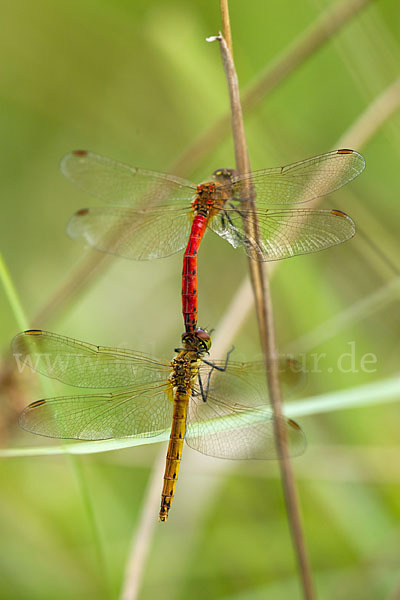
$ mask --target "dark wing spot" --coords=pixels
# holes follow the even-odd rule
[[[34,408],[38,406],[43,405],[46,401],[44,399],[33,402],[29,406],[29,408]]]
[[[347,217],[348,215],[342,211],[341,211],[337,209],[333,209],[332,211],[331,209],[331,214],[333,214],[340,217]]]

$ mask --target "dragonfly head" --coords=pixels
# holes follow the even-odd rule
[[[189,350],[193,350],[200,353],[208,352],[211,347],[211,339],[210,334],[205,330],[201,329],[197,329],[192,332],[186,332],[182,334],[182,342],[185,349]]]
[[[234,169],[227,169],[223,168],[225,169],[218,169],[214,171],[213,176],[214,180],[215,180],[221,183],[231,183],[234,177],[238,176],[238,172]]]

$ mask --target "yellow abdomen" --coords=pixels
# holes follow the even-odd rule
[[[172,424],[166,460],[166,464],[159,517],[159,521],[166,522],[169,510],[171,505],[175,490],[179,469],[186,427],[187,412],[190,395],[190,391],[181,392],[176,390],[174,400],[174,404]]]

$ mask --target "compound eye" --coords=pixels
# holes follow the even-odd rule
[[[206,341],[211,339],[210,336],[210,334],[205,330],[198,328],[195,332],[196,336],[200,339]]]
[[[209,350],[211,346],[211,338],[210,334],[206,331],[202,329],[198,329],[194,332],[197,337],[202,343],[203,347]]]

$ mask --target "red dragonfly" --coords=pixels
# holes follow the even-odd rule
[[[111,204],[107,206],[78,210],[68,223],[68,234],[74,238],[83,236],[89,245],[101,251],[139,260],[166,257],[186,247],[182,277],[182,306],[186,331],[194,331],[197,323],[197,255],[201,240],[207,227],[229,242],[234,248],[242,246],[249,256],[257,255],[260,260],[276,260],[317,251],[342,243],[355,235],[355,225],[351,218],[340,210],[308,209],[291,207],[297,203],[306,202],[337,190],[360,174],[365,166],[365,159],[354,150],[340,149],[286,166],[239,175],[234,170],[220,169],[214,172],[213,181],[197,185],[179,177],[134,167],[85,151],[76,151],[64,156],[61,165],[62,173],[80,188]],[[243,216],[249,221],[257,220],[260,237],[255,241],[245,231]],[[250,184],[256,199],[256,212],[251,212],[244,191]]]
[[[182,347],[175,350],[177,354],[172,361],[158,360],[148,355],[123,349],[98,346],[40,330],[31,330],[18,334],[12,342],[12,350],[18,363],[26,364],[40,373],[73,386],[93,389],[92,393],[37,400],[24,409],[20,417],[21,426],[32,433],[61,439],[98,440],[129,437],[152,437],[170,431],[159,520],[166,521],[175,490],[182,452],[184,438],[190,447],[204,454],[220,458],[239,459],[261,459],[276,458],[272,414],[269,406],[263,364],[227,361],[208,362],[205,357],[211,346],[211,338],[207,331],[198,328],[195,332],[182,334]],[[298,455],[305,450],[305,437],[299,425],[291,419],[285,419],[291,454]]]

